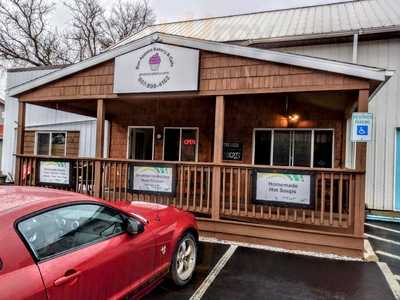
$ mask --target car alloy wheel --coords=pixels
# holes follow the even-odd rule
[[[175,254],[173,260],[172,267],[171,271],[172,279],[177,286],[182,286],[188,283],[192,276],[196,266],[197,254],[197,244],[195,239],[192,234],[188,233],[180,240],[177,246]]]

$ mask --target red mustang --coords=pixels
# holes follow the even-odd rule
[[[167,206],[139,202],[129,203],[110,203],[79,194],[40,188],[10,187],[0,187],[0,300],[23,299],[78,299],[101,299],[140,298],[151,290],[168,274],[179,287],[189,282],[195,269],[197,252],[197,225],[192,215]]]

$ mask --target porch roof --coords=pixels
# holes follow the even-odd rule
[[[125,45],[112,49],[106,51],[96,56],[70,66],[55,71],[43,76],[14,87],[8,90],[9,96],[16,96],[20,94],[91,67],[107,61],[127,53],[144,47],[154,43],[161,43],[213,52],[248,58],[289,65],[346,75],[365,79],[377,82],[378,90],[380,86],[392,76],[393,72],[383,69],[319,58],[295,54],[284,53],[276,51],[222,43],[160,33],[155,33],[134,41]]]

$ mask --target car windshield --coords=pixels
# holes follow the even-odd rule
[[[87,204],[83,205],[76,205],[63,207],[42,213],[18,223],[18,228],[21,233],[38,259],[41,259],[61,253],[80,246],[98,241],[123,232],[124,225],[124,221],[121,215],[113,209],[98,205]]]

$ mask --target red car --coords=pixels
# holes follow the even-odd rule
[[[151,290],[167,275],[180,287],[190,281],[196,265],[198,235],[196,222],[192,215],[167,206],[138,202],[109,203],[101,200],[79,194],[49,189],[21,187],[0,187],[0,300],[23,299],[86,299],[101,299],[140,298]]]

